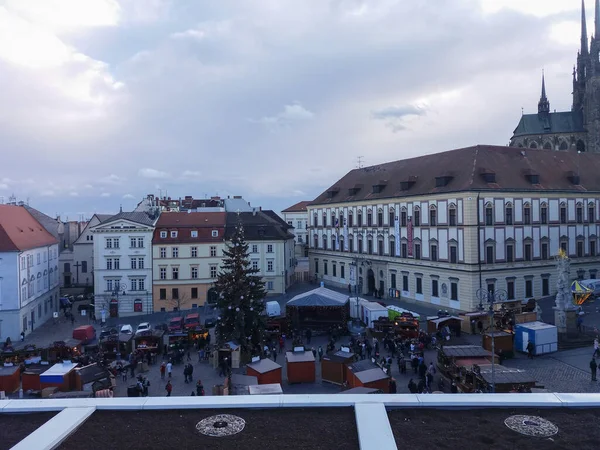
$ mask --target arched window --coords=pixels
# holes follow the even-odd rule
[[[586,150],[585,144],[582,140],[578,140],[576,144],[576,148],[578,152],[585,152]]]
[[[452,226],[456,226],[457,224],[457,209],[455,204],[454,203],[450,203],[448,209],[448,217],[449,225]]]
[[[527,225],[531,224],[531,211],[530,204],[527,202],[525,202],[523,208],[523,223]]]
[[[436,226],[437,224],[437,210],[435,206],[433,205],[430,206],[429,215],[429,225],[432,226]]]
[[[322,240],[322,245],[323,243],[322,248],[325,250],[327,250],[327,236],[325,235],[323,235]]]
[[[362,219],[362,211],[360,210],[358,211],[357,220],[357,225],[358,227],[362,227],[363,224]]]
[[[552,148],[552,147],[551,143],[547,141],[545,144],[544,142],[543,149],[551,150]]]
[[[563,151],[566,150],[568,150],[568,143],[564,140],[562,140],[560,144],[559,149]]]
[[[537,149],[538,147],[537,143],[534,141],[530,143],[529,148],[533,149]]]
[[[367,215],[367,226],[370,227],[373,225],[373,218],[371,210],[368,210]]]
[[[485,225],[488,226],[492,226],[494,223],[494,213],[493,206],[489,201],[485,206]]]

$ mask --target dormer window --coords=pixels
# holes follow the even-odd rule
[[[372,186],[372,193],[377,194],[382,192],[387,184],[387,182],[383,180],[381,180],[376,184]]]
[[[173,238],[177,238],[178,234],[178,232],[176,231],[171,231],[170,233],[170,237]]]
[[[410,190],[415,183],[416,183],[417,177],[413,176],[411,176],[407,178],[407,179],[400,182],[400,190],[405,191]]]
[[[167,231],[160,231],[160,238],[167,238]]]
[[[212,230],[211,235],[214,239],[215,238],[219,236],[219,231],[217,230]]]
[[[525,175],[525,178],[531,183],[529,184],[535,185],[539,184],[539,174],[531,170],[527,170],[524,175]]]
[[[353,196],[357,194],[361,189],[363,187],[361,184],[357,184],[352,188],[350,188],[348,192],[349,194],[349,196]]]
[[[494,171],[487,169],[482,169],[481,174],[482,178],[485,183],[496,183],[496,175]]]
[[[443,187],[447,186],[453,177],[448,175],[444,175],[442,176],[436,177],[435,180],[436,180],[435,187]]]
[[[570,183],[575,186],[580,185],[580,175],[574,172],[568,172],[567,175],[567,177]]]
[[[328,198],[332,198],[339,192],[339,188],[335,187],[333,187],[327,191],[328,197]]]
[[[192,230],[191,233],[191,237],[193,238],[197,238],[198,236],[198,231],[196,230]]]

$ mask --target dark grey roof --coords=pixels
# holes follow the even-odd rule
[[[350,352],[345,352],[341,350],[337,352],[332,354],[327,354],[323,356],[323,360],[330,361],[336,363],[344,363],[354,358],[354,354]]]
[[[99,225],[111,222],[122,219],[137,223],[143,225],[150,226],[154,226],[157,218],[153,219],[145,212],[121,212],[117,214],[112,216],[107,219],[102,221]]]
[[[308,351],[298,352],[286,352],[286,360],[291,363],[302,362],[314,362],[315,360],[314,354],[309,349]]]
[[[459,358],[476,358],[483,357],[492,356],[492,353],[480,346],[472,345],[460,345],[456,346],[443,346],[443,352],[445,356],[450,358],[454,357]]]
[[[333,291],[323,287],[319,287],[305,293],[299,294],[287,302],[287,306],[292,306],[296,307],[301,306],[337,306],[341,307],[348,303],[348,295]]]
[[[506,384],[534,383],[537,381],[533,375],[527,371],[496,365],[494,372],[491,365],[481,365],[479,367],[481,376],[487,383]]]
[[[362,387],[357,387],[353,388],[340,392],[340,394],[372,394],[381,393],[381,390],[373,388],[369,388],[361,386]]]
[[[381,368],[378,367],[355,373],[355,376],[363,383],[369,383],[389,378],[389,377]]]
[[[58,240],[62,242],[62,238],[58,231],[59,224],[60,224],[58,220],[49,216],[34,208],[28,205],[24,205],[24,207],[50,234]],[[59,249],[63,247],[60,245]]]
[[[525,135],[533,135],[563,133],[584,132],[583,124],[579,114],[569,111],[567,112],[557,112],[546,114],[527,114],[522,116],[520,121],[513,133],[513,137]]]
[[[379,368],[379,366],[374,363],[370,360],[369,359],[365,359],[365,360],[358,361],[350,365],[349,366],[350,370],[354,373],[360,372],[373,369],[375,368]]]
[[[294,235],[288,231],[290,226],[272,211],[262,211],[258,210],[254,212],[241,212],[240,214],[227,212],[226,224],[225,239],[230,240],[234,233],[239,220],[241,220],[244,227],[244,233],[246,241],[267,240],[286,240],[293,239]]]

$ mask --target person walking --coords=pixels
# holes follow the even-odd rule
[[[529,340],[526,348],[528,353],[528,357],[529,359],[533,359],[534,357],[533,352],[535,348],[534,344],[530,341]]]
[[[319,346],[318,351],[319,362],[321,362],[323,357],[323,352],[324,354],[322,346]]]
[[[598,366],[595,358],[592,358],[589,365],[591,370],[591,380],[593,381],[597,381],[597,370]]]
[[[161,363],[160,370],[160,376],[163,381],[165,379],[166,365],[164,361]]]
[[[594,350],[593,357],[595,358],[600,352],[600,344],[597,336],[594,340]]]
[[[170,380],[168,380],[166,385],[165,388],[167,395],[165,396],[170,397],[171,395],[172,389],[172,385]]]
[[[168,374],[168,378],[171,379],[172,375],[172,365],[171,361],[169,361],[166,366],[167,374]]]

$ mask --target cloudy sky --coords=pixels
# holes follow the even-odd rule
[[[570,109],[571,72],[579,42],[580,0],[0,0],[0,194],[6,202],[12,194],[51,215],[76,216],[132,208],[146,193],[180,196],[242,195],[254,205],[280,210],[298,201],[312,199],[355,166],[360,155],[367,165],[481,143],[506,145],[522,111],[536,112],[543,67],[552,109]],[[593,31],[593,2],[588,0],[588,30]]]

